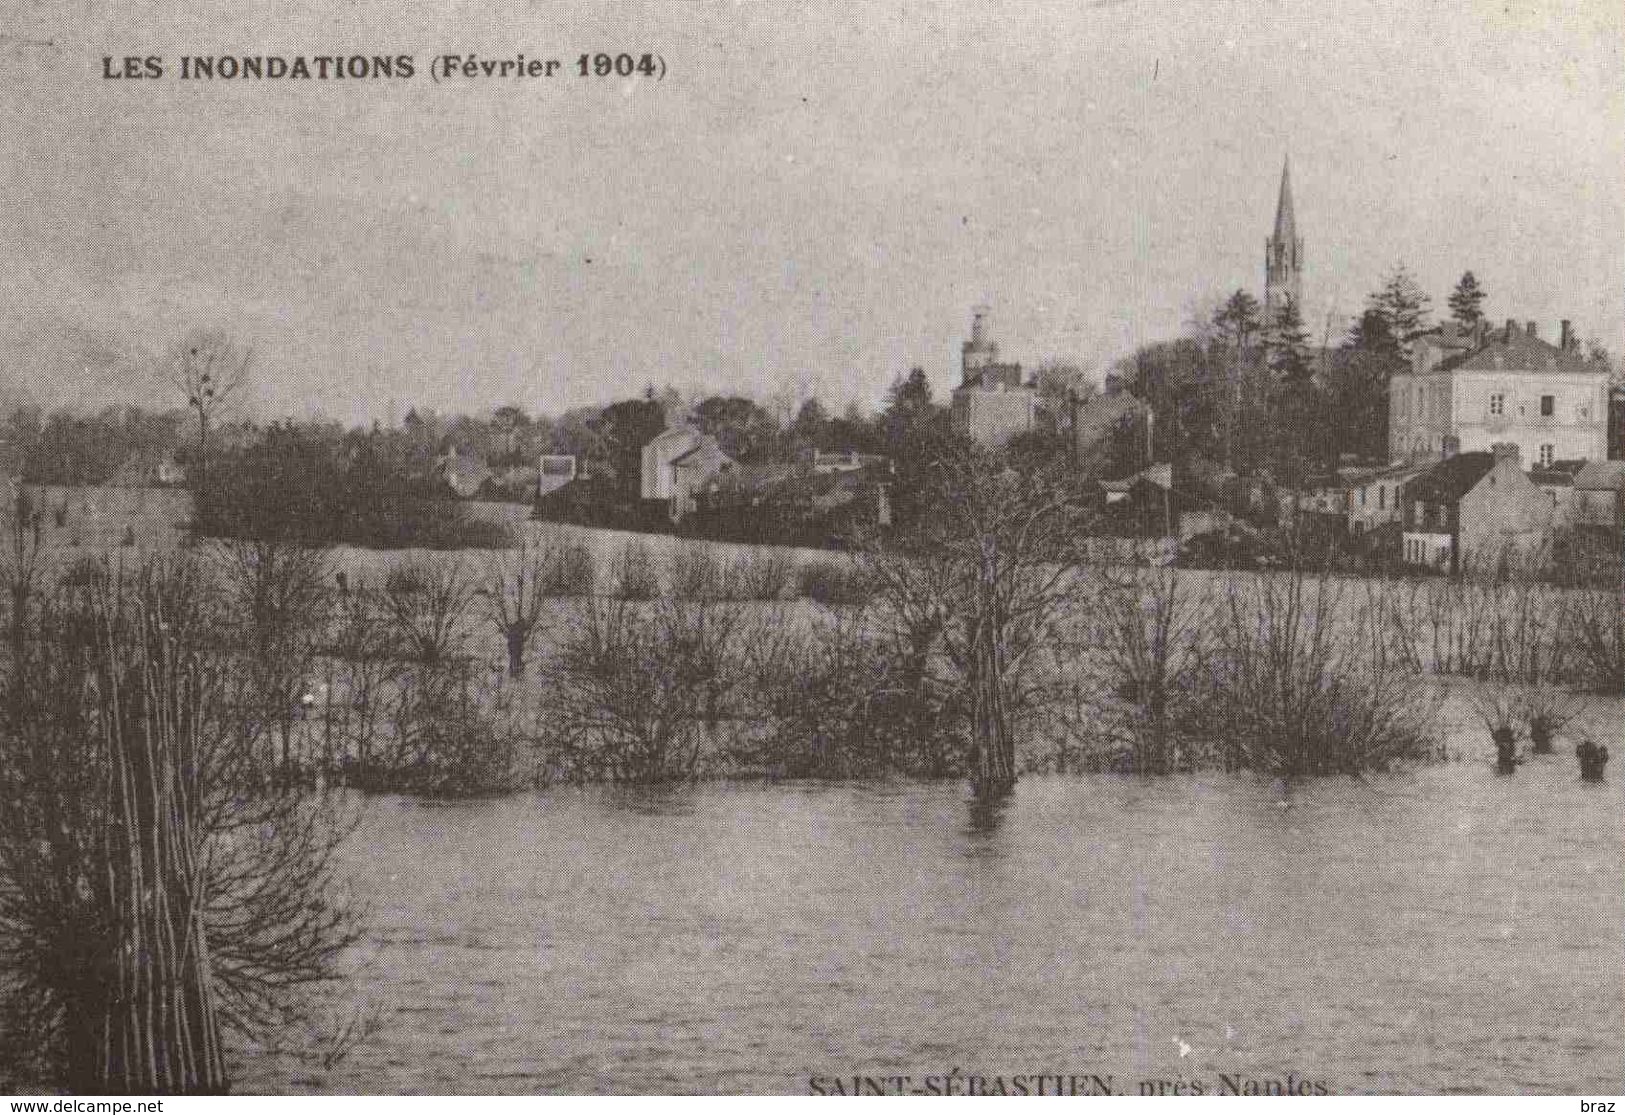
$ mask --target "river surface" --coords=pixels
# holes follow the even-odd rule
[[[352,993],[377,1011],[380,1025],[367,1043],[327,1074],[252,1066],[246,1089],[382,1092],[807,1092],[812,1077],[909,1076],[917,1088],[942,1075],[1096,1074],[1133,1093],[1142,1081],[1311,1080],[1334,1092],[1625,1092],[1625,779],[1582,785],[1569,752],[1498,778],[1478,755],[1406,775],[1285,785],[1247,776],[1025,778],[998,817],[974,816],[959,784],[713,784],[654,791],[574,788],[458,805],[376,798],[344,856],[370,908]]]

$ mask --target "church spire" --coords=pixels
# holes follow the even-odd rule
[[[1288,156],[1284,161],[1273,234],[1266,240],[1266,267],[1264,324],[1267,330],[1272,327],[1281,308],[1289,301],[1301,310],[1303,242],[1296,232],[1295,216],[1290,179],[1290,160]]]
[[[1295,219],[1290,180],[1290,155],[1283,162],[1277,210],[1274,228],[1274,238],[1281,242],[1290,242],[1296,239]]]

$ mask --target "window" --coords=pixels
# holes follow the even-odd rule
[[[1379,499],[1378,504],[1379,510],[1386,510],[1386,485],[1379,485],[1378,490]]]
[[[1538,456],[1539,463],[1544,467],[1550,467],[1554,458],[1554,446],[1548,443],[1540,445]]]
[[[1540,398],[1540,415],[1543,417],[1550,417],[1554,415],[1555,409],[1555,396],[1549,395],[1542,395]]]
[[[1505,393],[1497,392],[1489,395],[1489,412],[1491,416],[1503,416],[1505,412]]]
[[[1363,508],[1366,504],[1367,492],[1365,488],[1361,488],[1359,494],[1359,503]]]

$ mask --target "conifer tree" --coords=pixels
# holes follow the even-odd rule
[[[1414,340],[1428,330],[1429,298],[1403,263],[1398,263],[1384,282],[1383,286],[1368,297],[1368,308],[1376,310],[1385,321],[1405,361],[1409,361]]]
[[[1472,271],[1465,271],[1448,299],[1448,305],[1454,320],[1466,329],[1473,329],[1484,317],[1482,306],[1486,295]]]
[[[1324,453],[1324,435],[1318,428],[1319,394],[1308,353],[1307,335],[1297,305],[1288,298],[1281,306],[1271,324],[1268,357],[1271,380],[1270,398],[1272,457],[1282,476],[1296,482]]]

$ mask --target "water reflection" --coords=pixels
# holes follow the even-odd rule
[[[1001,792],[982,794],[973,794],[968,801],[968,834],[987,840],[996,835],[1010,804],[1014,791],[1006,790]]]

